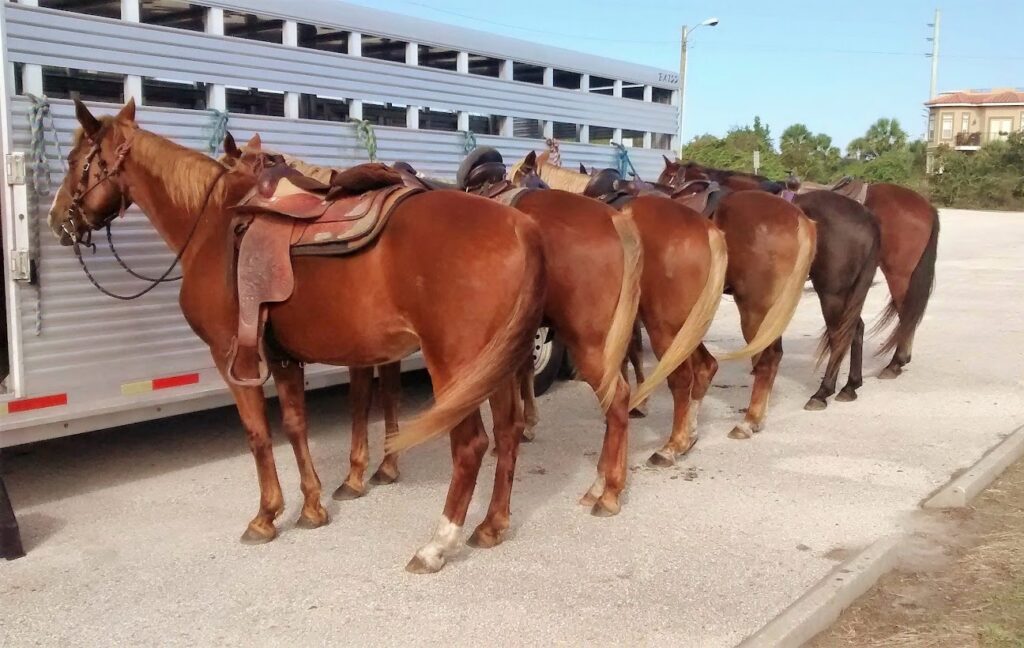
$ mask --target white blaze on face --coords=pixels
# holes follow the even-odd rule
[[[447,556],[458,548],[460,539],[461,527],[449,521],[446,517],[442,516],[431,540],[416,552],[416,556],[428,567],[435,571],[441,569],[446,562]]]

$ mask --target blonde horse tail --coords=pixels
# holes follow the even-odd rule
[[[707,231],[710,254],[710,266],[704,287],[684,323],[652,372],[632,396],[629,406],[631,410],[644,402],[656,387],[685,362],[701,342],[709,329],[719,306],[725,282],[728,263],[728,253],[724,235],[713,223],[707,222]]]
[[[436,394],[435,402],[430,409],[403,426],[402,430],[385,444],[388,454],[405,450],[447,433],[481,406],[499,386],[510,381],[528,358],[544,305],[545,275],[541,237],[537,225],[522,218],[515,224],[515,231],[525,258],[521,292],[505,326],[499,330],[477,356],[446,386]]]
[[[637,314],[640,294],[640,283],[643,266],[643,248],[638,229],[633,219],[631,209],[627,207],[623,211],[615,213],[612,217],[612,222],[618,235],[623,251],[623,274],[618,301],[605,340],[603,352],[603,361],[604,373],[597,391],[602,410],[607,412],[615,394],[621,372],[621,368],[629,347]]]
[[[816,225],[801,213],[797,220],[798,253],[792,270],[785,282],[779,295],[766,314],[754,337],[742,348],[736,351],[717,355],[720,360],[730,360],[748,358],[758,354],[780,337],[790,322],[799,303],[808,274],[816,252]]]

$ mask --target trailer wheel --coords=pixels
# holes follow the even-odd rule
[[[550,327],[542,326],[537,331],[534,342],[533,354],[534,372],[534,390],[536,395],[540,395],[546,392],[553,384],[558,377],[563,366],[565,351],[563,343],[555,336],[554,332]]]

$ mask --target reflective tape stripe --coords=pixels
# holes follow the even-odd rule
[[[122,395],[135,395],[152,391],[177,387],[199,383],[199,373],[189,373],[180,375],[156,378],[156,379],[133,382],[123,384],[121,388]]]
[[[33,410],[66,405],[68,401],[67,393],[34,397],[11,401],[4,403],[0,403],[0,416],[19,413]]]

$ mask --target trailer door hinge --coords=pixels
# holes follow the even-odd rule
[[[5,176],[9,185],[24,185],[26,182],[26,170],[25,155],[22,151],[5,155]]]

